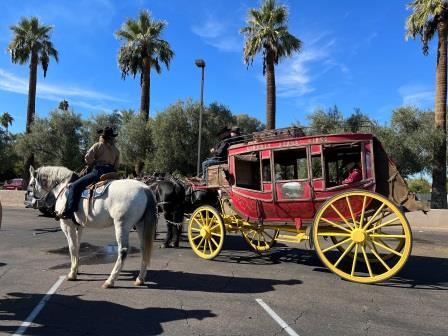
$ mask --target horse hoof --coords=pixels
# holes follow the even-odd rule
[[[76,281],[77,280],[77,276],[75,275],[68,275],[67,280],[70,281]]]
[[[111,288],[115,287],[112,285],[114,284],[107,283],[109,282],[104,282],[102,286],[102,288],[106,289]]]
[[[140,279],[137,278],[134,283],[136,287],[137,286],[142,286],[144,285],[144,281]]]

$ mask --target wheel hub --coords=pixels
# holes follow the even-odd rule
[[[207,238],[205,239],[210,239],[211,235],[211,232],[209,227],[204,227],[206,226],[202,227],[200,232],[201,236]]]
[[[351,239],[356,243],[364,243],[366,239],[367,236],[365,230],[358,228],[356,229],[354,229],[351,234]]]

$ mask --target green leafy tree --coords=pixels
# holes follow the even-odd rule
[[[422,178],[415,178],[411,179],[407,179],[407,183],[410,190],[411,191],[415,193],[427,193],[431,192],[431,185],[426,179]]]
[[[327,134],[336,133],[344,131],[344,118],[342,113],[336,105],[325,110],[321,108],[317,108],[313,113],[307,116],[310,123],[310,129],[312,133]]]
[[[160,21],[153,19],[148,11],[141,11],[137,20],[129,19],[123,24],[122,28],[115,33],[116,37],[124,41],[118,52],[118,62],[122,75],[123,79],[130,74],[135,77],[138,72],[140,74],[141,92],[140,113],[148,120],[150,107],[150,72],[153,68],[157,73],[161,73],[161,65],[164,64],[168,70],[174,54],[168,42],[160,38],[162,33],[167,24],[165,21]]]
[[[447,175],[446,158],[447,151],[446,132],[447,76],[447,54],[448,32],[448,4],[446,0],[413,0],[407,7],[413,11],[406,21],[407,36],[413,38],[420,37],[423,45],[423,53],[427,56],[429,48],[429,43],[434,36],[437,35],[438,43],[436,73],[435,122],[435,128],[445,135],[437,138],[440,141],[434,141],[434,152],[432,172],[432,187],[431,208],[447,208],[447,202],[446,173]]]
[[[147,169],[150,171],[159,171],[178,172],[184,175],[191,175],[195,174],[197,166],[198,124],[200,105],[189,100],[185,101],[179,101],[171,105],[163,111],[158,113],[151,126],[154,145],[154,152],[147,161]],[[204,108],[203,119],[201,153],[201,161],[211,155],[209,151],[218,141],[216,134],[221,128],[225,126],[229,127],[234,125],[235,118],[227,107],[221,104],[215,102]]]
[[[254,132],[262,131],[265,127],[265,126],[261,121],[246,114],[240,114],[238,115],[234,115],[233,118],[234,119],[233,123],[234,125],[239,127],[242,134],[250,134]]]
[[[377,127],[375,132],[381,141],[386,151],[396,164],[400,172],[404,177],[423,172],[429,173],[431,171],[433,154],[434,149],[433,144],[434,139],[442,135],[434,128],[433,119],[435,114],[431,111],[425,111],[414,107],[407,106],[398,108],[393,111],[390,126]]]
[[[239,30],[245,35],[244,56],[244,63],[251,64],[258,53],[262,53],[263,57],[263,73],[266,77],[266,129],[274,129],[276,121],[276,97],[275,74],[275,67],[282,58],[291,56],[295,52],[299,52],[301,48],[302,42],[288,31],[287,23],[288,15],[288,10],[286,6],[277,4],[275,0],[265,0],[259,9],[251,8],[248,12],[247,26]]]
[[[21,135],[18,139],[18,149],[21,154],[26,157],[32,151],[35,155],[37,165],[57,165],[64,166],[73,170],[78,170],[82,167],[84,154],[81,150],[82,138],[82,130],[83,124],[80,115],[73,112],[57,109],[50,112],[48,118],[36,118],[31,129],[31,133],[26,136]]]
[[[151,120],[145,120],[145,118],[140,115],[135,114],[131,109],[126,111],[122,112],[123,120],[123,124],[120,131],[119,146],[121,154],[121,160],[124,165],[132,167],[134,175],[140,175],[143,171],[143,163],[149,156],[152,150],[152,141],[150,124]]]

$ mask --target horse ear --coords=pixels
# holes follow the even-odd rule
[[[30,176],[33,176],[34,178],[35,170],[34,168],[31,164],[29,168],[30,174]]]

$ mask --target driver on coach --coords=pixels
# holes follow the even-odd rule
[[[111,127],[107,127],[96,132],[100,135],[99,141],[92,146],[87,152],[85,156],[85,161],[88,166],[92,168],[90,172],[69,185],[69,192],[67,196],[67,201],[65,209],[62,215],[62,218],[71,218],[77,210],[82,191],[90,184],[98,182],[102,174],[104,174],[117,171],[119,164],[119,158],[120,154],[115,145],[115,139],[116,135]]]

